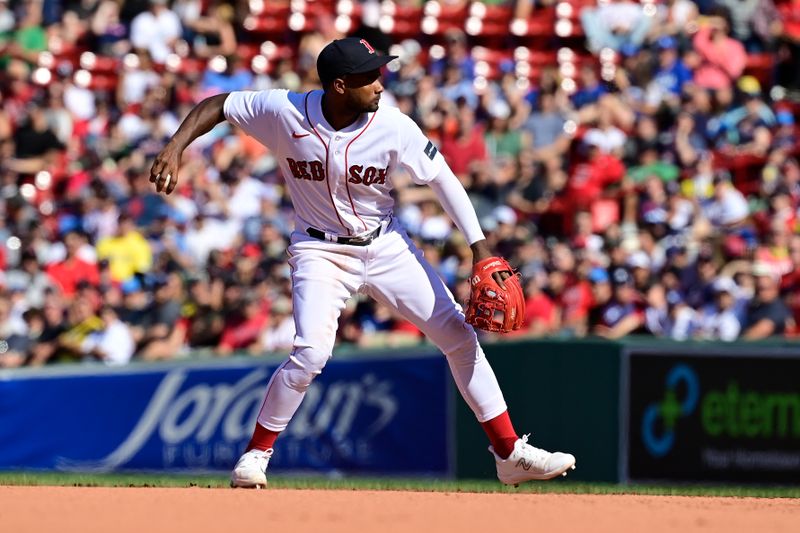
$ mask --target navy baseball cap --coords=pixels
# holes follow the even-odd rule
[[[321,82],[326,83],[349,74],[357,74],[369,72],[385,65],[399,56],[381,55],[365,40],[355,36],[331,41],[320,53],[317,59],[317,69]]]

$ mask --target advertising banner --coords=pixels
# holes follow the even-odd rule
[[[632,352],[629,356],[628,373],[628,419],[627,468],[628,478],[635,481],[667,480],[682,481],[774,483],[800,483],[800,355],[719,354],[641,353]]]
[[[251,359],[226,362],[135,366],[119,369],[55,369],[41,374],[13,373],[0,376],[0,469],[52,469],[76,471],[229,471],[249,440],[270,375],[279,362]],[[449,462],[448,421],[449,374],[443,356],[426,356],[332,360],[308,390],[304,402],[286,431],[278,439],[270,469],[371,474],[447,475],[451,470]],[[415,444],[412,435],[423,435]],[[426,453],[418,453],[424,443]]]

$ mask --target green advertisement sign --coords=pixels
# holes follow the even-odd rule
[[[764,483],[800,483],[800,353],[738,355],[653,353],[630,353],[628,368],[628,413],[627,472],[630,480],[722,481]]]

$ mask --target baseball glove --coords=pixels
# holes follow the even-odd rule
[[[491,257],[478,262],[474,265],[472,275],[470,279],[471,291],[470,297],[467,303],[466,321],[474,327],[491,332],[507,332],[519,329],[522,325],[525,315],[525,301],[519,277],[505,260],[499,257]],[[501,288],[492,275],[502,271],[512,272],[511,276],[503,281],[506,289]]]

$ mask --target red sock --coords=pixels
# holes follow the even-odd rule
[[[514,429],[507,410],[496,417],[481,424],[489,439],[497,455],[505,459],[512,453],[515,443],[519,438]]]
[[[246,449],[248,451],[255,449],[264,451],[273,447],[274,443],[280,432],[271,431],[257,422],[255,428],[253,435]]]

